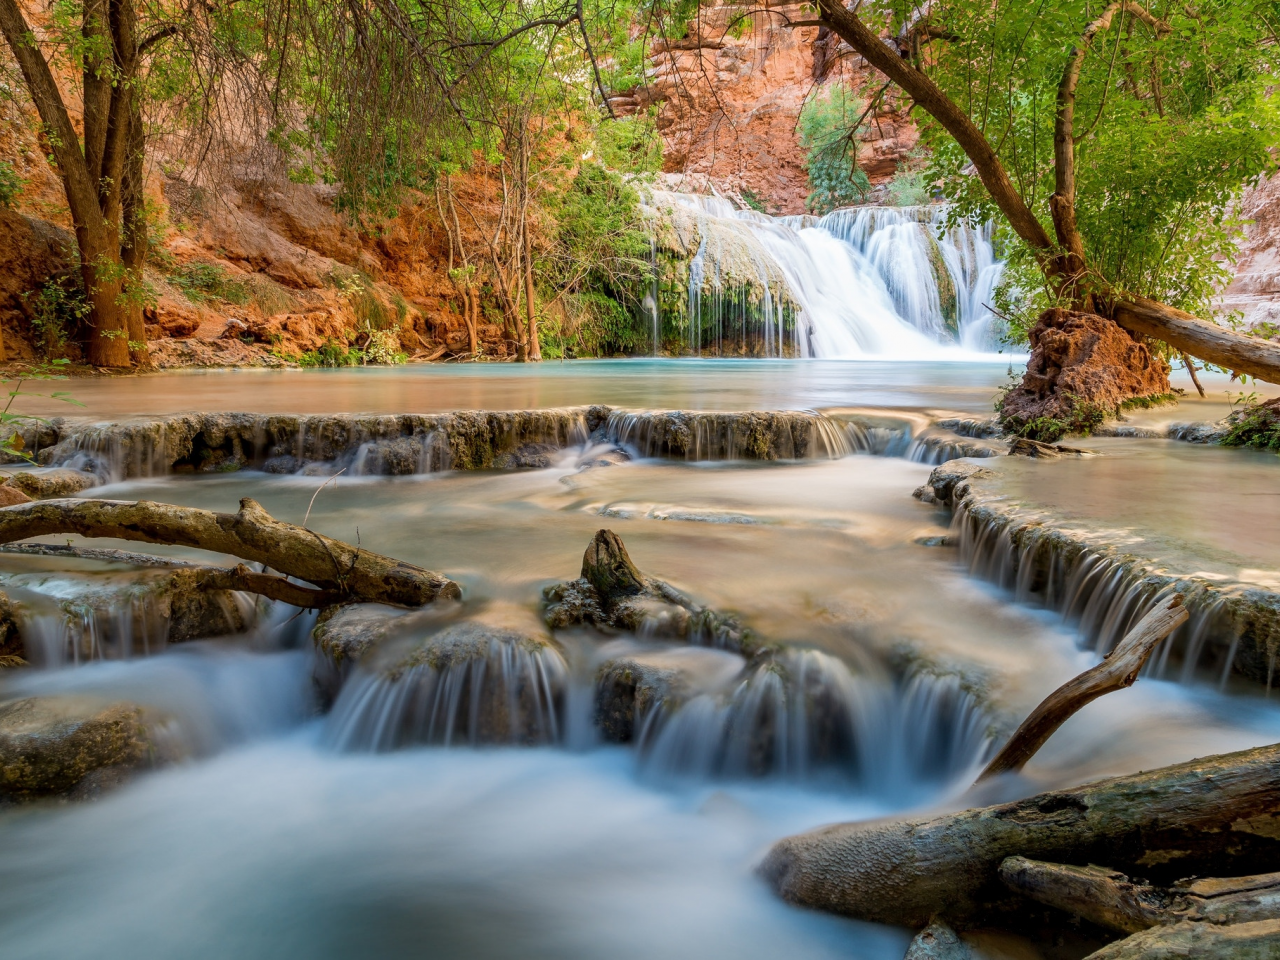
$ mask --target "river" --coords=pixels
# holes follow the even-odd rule
[[[576,576],[584,547],[600,526],[619,533],[638,566],[798,650],[822,681],[856,701],[853,760],[817,770],[777,747],[770,776],[750,776],[731,761],[735,719],[749,711],[750,684],[717,682],[704,715],[678,714],[641,749],[599,743],[590,729],[591,670],[611,640],[572,630],[561,638],[572,689],[557,744],[537,747],[417,746],[379,753],[341,742],[334,725],[357,707],[343,701],[323,715],[311,684],[310,619],[278,616],[246,638],[176,645],[156,656],[5,673],[0,699],[71,691],[154,706],[168,714],[191,759],[145,775],[93,802],[0,810],[0,940],[6,960],[34,958],[645,957],[901,958],[906,933],[794,909],[774,899],[753,868],[774,839],[818,824],[974,803],[963,793],[996,738],[1054,687],[1097,660],[1059,615],[1026,605],[966,572],[952,550],[934,545],[948,532],[946,513],[910,498],[931,468],[901,457],[857,455],[788,463],[634,461],[584,471],[572,449],[544,469],[348,478],[240,472],[133,478],[91,491],[110,498],[154,499],[233,512],[241,497],[254,497],[275,516],[325,533],[447,574],[463,586],[465,610],[536,610],[543,586]],[[931,411],[986,418],[1011,361],[996,359],[918,364],[803,361],[641,361],[336,371],[181,374],[74,383],[73,391],[94,419],[223,409],[266,413],[393,412],[541,408],[600,403],[635,409],[776,410],[874,408],[917,418]],[[1150,679],[1097,702],[1066,724],[1018,780],[987,801],[1280,740],[1280,708],[1263,696]],[[1233,497],[1233,460],[1223,451],[1137,440],[1110,443],[1108,473],[1083,480],[1082,506],[1164,464]],[[1035,945],[989,940],[990,956],[1038,956]],[[1238,493],[1262,491],[1258,472],[1280,466],[1253,458]],[[1250,558],[1269,549],[1258,536],[1247,541]],[[638,645],[682,657],[655,640]]]

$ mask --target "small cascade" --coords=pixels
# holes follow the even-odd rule
[[[640,412],[612,411],[606,421],[604,431],[608,439],[640,457],[681,459],[695,461],[837,459],[865,449],[865,436],[862,430],[813,412],[775,413],[768,412],[722,413],[677,411],[673,412]]]
[[[560,651],[548,644],[534,644],[515,634],[478,630],[466,623],[447,629],[412,654],[391,665],[358,670],[344,684],[326,725],[326,740],[334,749],[386,751],[416,744],[455,746],[489,744],[552,744],[560,742],[565,731],[564,704],[569,669]]]
[[[989,305],[1004,269],[994,252],[991,227],[952,223],[945,205],[897,208],[865,206],[838,210],[823,217],[772,218],[752,210],[739,210],[723,197],[651,191],[646,204],[653,231],[655,281],[645,307],[683,352],[833,358],[946,356],[946,348],[989,352],[998,348],[1000,331]]]
[[[663,703],[638,720],[642,770],[659,779],[696,777],[736,779],[770,777],[798,780],[835,780],[874,792],[897,794],[925,784],[938,785],[976,768],[990,752],[993,722],[972,694],[963,691],[959,679],[915,672],[897,686],[883,678],[855,675],[843,661],[817,650],[791,649],[752,671],[723,693],[701,693],[672,710]]]
[[[41,597],[28,591],[13,591],[13,598],[18,601],[17,614],[27,659],[33,666],[49,669],[101,660],[129,659],[159,652],[167,645],[168,617],[160,597],[146,592],[120,598],[108,605],[98,605],[71,600],[58,603],[48,596]]]
[[[1095,551],[1060,535],[1040,522],[1017,526],[1007,517],[996,513],[972,510],[962,503],[953,518],[952,531],[959,543],[960,557],[972,574],[1011,592],[1019,602],[1054,609],[1077,626],[1082,645],[1101,656],[1108,654],[1133,626],[1152,609],[1176,591],[1182,593],[1191,618],[1166,639],[1147,662],[1146,675],[1185,683],[1208,680],[1224,686],[1238,664],[1243,629],[1229,607],[1230,590],[1209,590],[1201,583],[1163,574],[1132,558]]]

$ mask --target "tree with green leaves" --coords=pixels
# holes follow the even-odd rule
[[[74,225],[81,278],[87,305],[87,362],[101,367],[127,367],[146,358],[142,311],[145,288],[142,271],[149,247],[144,190],[148,111],[162,112],[175,130],[195,131],[220,107],[223,81],[228,74],[253,75],[263,63],[252,20],[237,11],[235,1],[182,4],[150,3],[145,0],[55,0],[36,32],[17,0],[0,0],[0,27],[39,117]],[[77,131],[68,102],[55,76],[76,78],[69,91],[78,96],[83,132]],[[243,126],[250,111],[247,99],[239,101],[236,122]]]
[[[1268,89],[1280,61],[1274,25],[1280,23],[1280,5],[1262,0],[1199,0],[1193,3],[1078,0],[1050,3],[1039,0],[938,0],[925,5],[889,0],[847,8],[838,0],[817,0],[818,19],[913,100],[934,153],[933,169],[959,217],[1001,217],[1010,232],[1015,265],[1031,266],[1041,301],[1096,313],[1135,333],[1243,374],[1280,383],[1280,345],[1238,333],[1198,317],[1225,276],[1221,263],[1234,237],[1231,202],[1243,187],[1275,168],[1270,152],[1280,126]]]

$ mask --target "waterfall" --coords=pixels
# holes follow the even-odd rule
[[[948,224],[948,207],[852,207],[821,217],[771,217],[749,210],[738,210],[722,197],[651,191],[645,207],[653,227],[655,249],[679,262],[685,291],[682,298],[657,296],[658,253],[654,255],[655,278],[643,304],[648,319],[656,311],[672,319],[669,328],[690,354],[738,352],[774,357],[792,355],[821,358],[941,359],[997,349],[1000,332],[989,306],[1004,267],[994,254],[991,225]],[[660,322],[654,321],[657,353]]]

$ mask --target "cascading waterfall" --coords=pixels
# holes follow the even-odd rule
[[[674,328],[688,353],[726,352],[726,330],[754,344],[737,351],[773,357],[791,355],[821,358],[942,358],[960,353],[991,351],[997,347],[999,330],[989,304],[1004,267],[994,254],[991,225],[949,224],[946,206],[848,208],[820,217],[770,217],[752,210],[739,210],[723,197],[653,191],[647,200],[657,249],[685,263],[683,302],[657,297],[656,310],[676,317]],[[655,323],[654,353],[661,352],[659,323]],[[655,307],[646,298],[645,308],[651,315]]]
[[[972,574],[1012,592],[1019,602],[1044,606],[1060,612],[1066,621],[1076,623],[1082,644],[1104,657],[1141,618],[1175,592],[1182,592],[1191,618],[1161,643],[1144,668],[1144,675],[1187,683],[1197,679],[1210,679],[1224,687],[1232,672],[1240,642],[1239,626],[1232,621],[1223,595],[1211,595],[1191,583],[1156,574],[1127,560],[1076,547],[1065,549],[1054,540],[1052,529],[1037,524],[1015,530],[1009,519],[998,515],[978,517],[963,504],[957,509],[952,525],[962,559]]]
[[[884,677],[858,675],[839,659],[817,650],[793,649],[748,674],[728,691],[700,694],[673,711],[660,707],[641,720],[639,746],[644,771],[660,779],[688,777],[735,779],[768,776],[799,780],[832,779],[847,781],[880,793],[900,793],[918,785],[943,783],[975,768],[986,758],[992,744],[993,721],[956,677],[914,672],[895,685]]]

